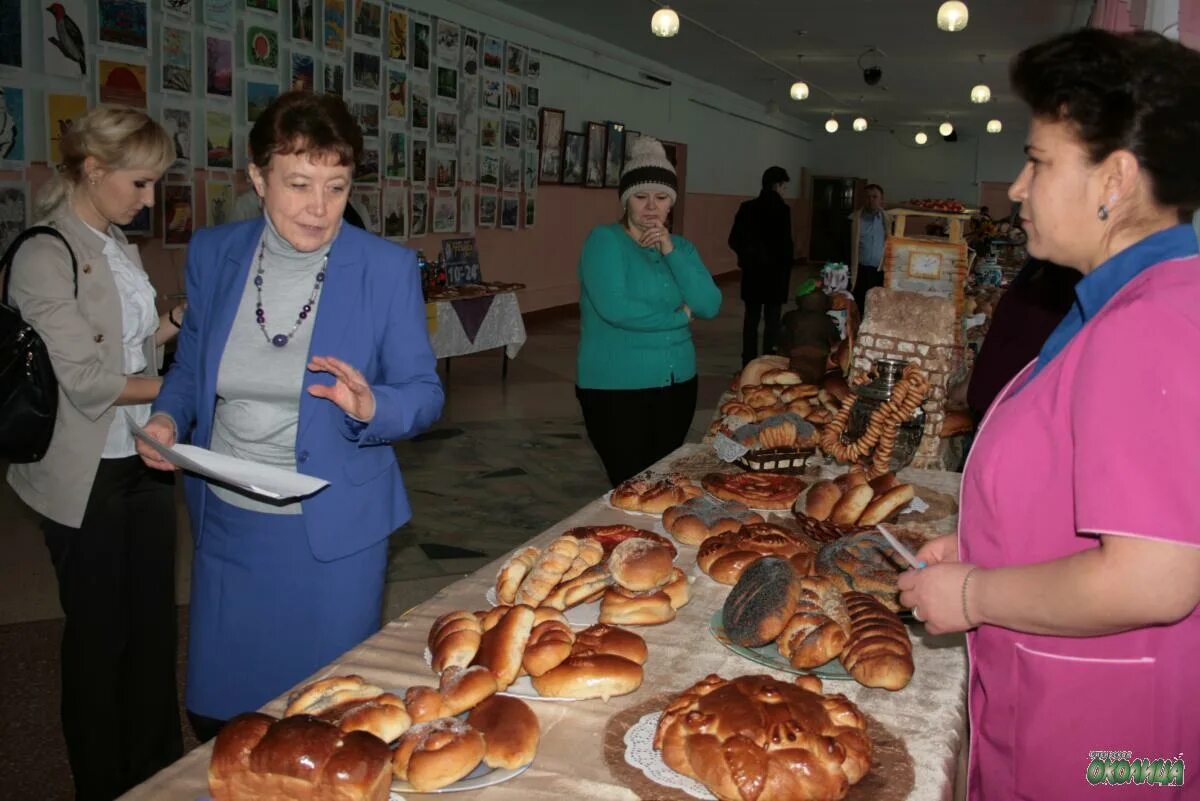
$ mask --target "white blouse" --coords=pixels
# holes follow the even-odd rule
[[[155,305],[155,291],[143,268],[132,261],[114,237],[88,226],[103,242],[103,253],[109,264],[119,295],[122,317],[123,368],[126,375],[139,374],[148,366],[143,348],[145,340],[155,334],[159,325],[159,318]],[[136,455],[134,439],[129,429],[130,420],[140,426],[149,421],[151,404],[143,404],[115,407],[115,413],[101,458],[121,458]]]

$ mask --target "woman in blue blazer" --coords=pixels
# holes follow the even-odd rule
[[[231,716],[260,707],[378,629],[389,534],[410,519],[410,510],[391,442],[426,430],[440,414],[443,397],[427,332],[419,275],[413,252],[341,222],[363,138],[340,97],[288,92],[265,110],[250,133],[250,177],[264,204],[262,218],[198,231],[190,243],[187,267],[188,311],[173,364],[145,429],[164,444],[187,439],[197,446],[326,479],[330,486],[301,501],[276,505],[191,476],[184,481],[195,546],[191,595],[187,707],[196,734],[207,740]],[[150,467],[173,469],[144,444],[139,450]]]

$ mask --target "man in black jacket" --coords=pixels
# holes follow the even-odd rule
[[[743,366],[758,356],[757,339],[759,323],[763,320],[762,354],[772,353],[779,328],[782,305],[787,301],[790,273],[794,255],[790,209],[781,196],[782,188],[791,179],[782,167],[772,166],[763,173],[761,191],[758,197],[741,204],[728,239],[729,247],[737,254],[741,277],[741,297],[745,306],[742,355]]]

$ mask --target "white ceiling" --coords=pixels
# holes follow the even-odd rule
[[[649,0],[502,0],[506,4],[596,38],[765,104],[775,100],[782,111],[819,126],[834,111],[846,126],[854,115],[864,114],[877,126],[897,129],[939,123],[948,114],[962,133],[982,133],[987,120],[996,116],[1014,126],[1028,117],[1007,85],[1008,60],[1026,46],[1085,23],[1093,0],[967,0],[971,19],[966,30],[952,34],[937,30],[935,18],[941,0],[674,0],[670,4],[683,18],[679,36],[660,40],[650,32],[649,21],[658,4]],[[874,88],[864,83],[858,57],[871,46],[883,52],[877,59],[885,74]],[[969,102],[970,88],[981,80],[992,88],[993,101],[980,107]],[[792,76],[799,76],[811,86],[810,98],[800,103],[788,98]],[[987,56],[981,67],[978,54]]]

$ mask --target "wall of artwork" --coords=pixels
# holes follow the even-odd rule
[[[529,284],[522,302],[529,310],[576,300],[575,262],[589,228],[618,216],[616,186],[626,145],[642,133],[687,146],[686,213],[676,229],[694,240],[715,273],[733,267],[719,222],[756,190],[761,169],[778,162],[799,177],[807,158],[806,126],[770,114],[743,98],[496,3],[357,0],[64,0],[46,6],[33,0],[0,0],[0,239],[0,245],[27,220],[29,198],[50,175],[59,131],[86,108],[102,101],[144,106],[175,138],[178,158],[162,184],[158,206],[129,227],[164,301],[181,288],[185,248],[195,227],[221,223],[243,189],[247,132],[264,106],[288,86],[337,93],[346,99],[368,138],[365,157],[356,171],[353,198],[376,233],[434,253],[442,238],[474,233],[479,239],[486,277]],[[581,180],[563,183],[567,139],[584,140]],[[543,146],[548,114],[558,109],[555,147]],[[645,79],[648,70],[671,85]]]

